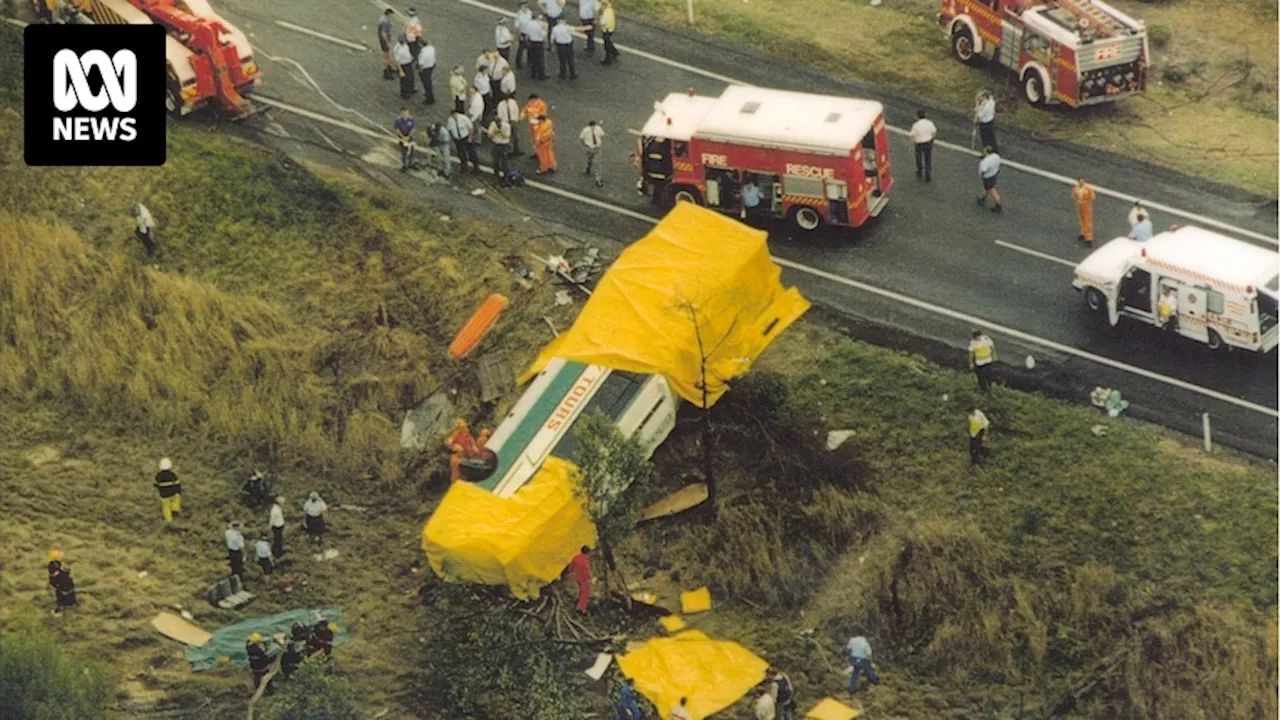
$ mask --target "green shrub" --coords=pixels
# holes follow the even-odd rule
[[[303,663],[286,683],[277,678],[271,682],[277,693],[264,715],[269,720],[358,720],[363,716],[358,710],[354,691],[348,681],[342,676],[334,673],[331,665],[321,660],[311,660]]]
[[[1173,32],[1171,26],[1164,24],[1153,24],[1147,28],[1147,33],[1149,41],[1154,48],[1159,49],[1163,49],[1167,47],[1173,38]]]
[[[67,656],[50,635],[33,624],[19,623],[16,628],[0,637],[0,718],[7,720],[92,720],[106,717],[105,708],[114,684],[105,665]]]

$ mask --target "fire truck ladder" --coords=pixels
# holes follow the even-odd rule
[[[1088,30],[1096,35],[1103,37],[1109,37],[1113,35],[1111,25],[1113,21],[1112,17],[1098,8],[1089,0],[1056,0],[1058,5],[1068,10],[1083,20],[1087,21],[1087,25],[1079,29]]]

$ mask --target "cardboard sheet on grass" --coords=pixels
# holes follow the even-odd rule
[[[225,656],[230,658],[230,665],[247,668],[248,662],[245,645],[249,635],[254,632],[259,632],[265,640],[279,633],[288,635],[294,623],[314,625],[317,621],[316,613],[327,622],[337,623],[339,628],[334,641],[335,648],[351,639],[342,620],[342,611],[338,608],[325,608],[316,610],[296,610],[263,617],[248,619],[222,628],[214,632],[208,642],[201,646],[187,646],[186,657],[195,672],[219,667],[219,658]],[[267,644],[271,652],[276,652],[273,645]]]
[[[571,463],[551,456],[530,481],[509,498],[500,498],[488,491],[461,481],[453,484],[425,526],[422,543],[432,569],[446,581],[509,585],[513,594],[520,599],[536,598],[544,586],[556,580],[582,545],[595,546],[596,532],[580,501],[575,497]]]
[[[700,720],[733,704],[763,681],[768,663],[736,642],[712,640],[699,631],[689,630],[672,637],[650,640],[637,650],[617,657],[619,667],[625,676],[634,679],[636,688],[658,708],[660,717],[667,717],[681,697],[688,697],[688,709],[695,720]]]
[[[644,238],[627,248],[607,271],[573,325],[544,348],[520,382],[527,382],[555,356],[630,372],[664,375],[677,394],[701,408],[699,334],[710,353],[708,365],[707,406],[713,405],[726,390],[728,381],[745,373],[762,351],[810,306],[796,289],[782,287],[779,266],[770,258],[764,233],[691,203],[680,203]],[[689,312],[696,307],[697,330]]]

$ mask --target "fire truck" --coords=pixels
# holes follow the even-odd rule
[[[674,92],[655,105],[655,110],[644,126],[639,137],[642,178],[660,203],[694,202],[733,216],[746,215],[741,189],[749,179],[762,191],[760,214],[787,219],[802,231],[812,232],[825,224],[857,228],[884,209],[892,182],[883,107],[879,102],[733,85],[717,98]]]
[[[261,81],[261,73],[254,60],[253,49],[245,35],[215,12],[206,0],[30,0],[37,19],[43,22],[82,22],[85,16],[96,24],[161,24],[168,30],[166,49],[167,72],[166,107],[173,117],[185,116],[203,106],[212,105],[234,117],[242,117],[252,112],[243,94]]]
[[[1026,99],[1032,106],[1060,103],[1073,107],[1108,102],[1146,89],[1149,55],[1145,25],[1100,0],[941,0],[940,26],[950,39],[954,57],[967,64],[979,57],[996,62],[1017,73]]]

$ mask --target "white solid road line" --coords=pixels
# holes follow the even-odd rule
[[[1171,214],[1198,223],[1274,245],[1280,245],[1280,239],[1242,228],[1188,211],[1182,210],[1138,196],[1093,185],[1098,194],[1130,202],[1141,200],[1147,208]],[[754,84],[726,76],[636,49],[627,45],[617,44],[618,49],[665,65],[732,85],[753,86]],[[1002,166],[1012,168],[1069,186],[1075,184],[1075,179],[1022,163],[1002,158]],[[508,16],[514,16],[514,12],[476,0],[455,0],[461,4]],[[936,139],[934,145],[975,157],[979,156],[978,152],[967,147]],[[904,136],[908,134],[908,129],[887,125],[889,130]],[[390,7],[380,0],[374,0],[377,4]]]
[[[999,240],[995,240],[995,244],[999,246],[1066,266],[1074,268],[1078,263],[1035,250]]]
[[[907,305],[994,331],[998,333],[1059,352],[1103,365],[1272,417],[1280,418],[1280,411],[1178,379],[1081,350],[970,315],[805,265],[773,256],[774,261],[783,267],[837,283]],[[647,215],[573,192],[527,179],[527,186],[656,226],[659,220]],[[258,102],[370,137],[395,142],[389,134],[378,133],[340,119],[330,117],[277,100],[255,95]]]
[[[318,38],[355,50],[365,52],[369,52],[370,48],[362,44],[340,38],[308,28],[281,20],[276,20],[275,24],[281,27]]]

